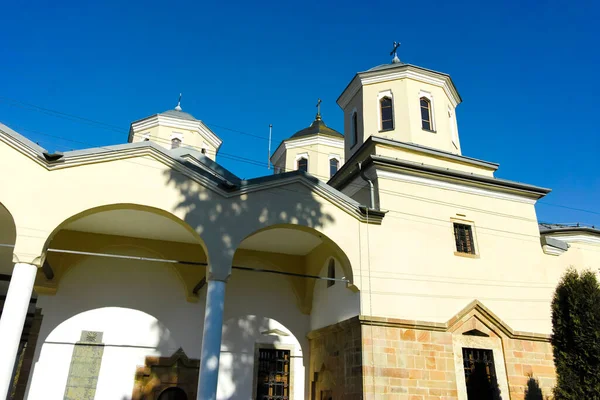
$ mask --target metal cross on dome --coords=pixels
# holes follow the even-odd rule
[[[317,111],[317,119],[320,119],[321,114],[320,111],[320,106],[322,101],[319,97],[317,104],[316,103]]]
[[[395,42],[394,40],[393,45],[393,49],[390,53],[390,56],[394,55],[393,56],[392,64],[393,63],[399,63],[400,61],[400,60],[397,55],[397,51],[401,44],[400,42]]]

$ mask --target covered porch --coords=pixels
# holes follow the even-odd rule
[[[308,376],[310,355],[307,333],[359,314],[359,295],[349,258],[339,245],[320,230],[293,221],[262,225],[230,243],[223,233],[203,225],[199,228],[163,209],[139,204],[112,204],[84,210],[63,220],[45,239],[39,265],[15,262],[16,224],[6,208],[1,207],[1,267],[10,284],[2,318],[2,353],[13,351],[15,338],[19,337],[11,373],[0,376],[11,398],[130,399],[260,398],[264,395],[279,395],[291,399],[307,398],[314,377]],[[24,338],[13,317],[33,319],[37,312],[39,323],[37,340]],[[18,362],[25,354],[23,349],[28,349],[31,368],[15,380]],[[20,384],[24,390],[20,395],[14,389]],[[231,259],[222,256],[231,248]]]

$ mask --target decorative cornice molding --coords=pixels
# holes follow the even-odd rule
[[[596,235],[583,233],[567,234],[557,234],[545,235],[542,231],[542,234],[548,238],[562,241],[568,243],[584,243],[589,244],[600,245],[600,237]]]
[[[548,245],[542,245],[543,252],[548,255],[557,256],[559,256],[563,254],[566,250],[565,250]]]
[[[507,193],[500,191],[493,187],[485,188],[473,185],[468,185],[463,183],[453,182],[404,173],[400,171],[395,171],[377,170],[377,177],[381,178],[410,183],[417,184],[449,190],[471,194],[484,196],[498,199],[514,201],[529,204],[535,204],[536,200],[529,197],[523,196],[516,194]]]
[[[283,140],[271,157],[272,164],[276,164],[282,156],[285,151],[297,148],[301,148],[313,145],[324,145],[340,149],[344,149],[344,138],[335,138],[327,136],[317,135],[314,136],[297,138]]]
[[[474,300],[453,317],[445,323],[425,321],[411,320],[362,315],[356,316],[332,325],[314,330],[307,334],[308,339],[313,339],[328,334],[348,329],[358,325],[375,326],[395,328],[420,330],[438,332],[445,332],[452,333],[454,327],[470,314],[475,313],[480,321],[491,327],[509,339],[534,341],[539,342],[549,342],[551,336],[547,334],[533,333],[529,332],[515,331],[493,313],[478,300]]]
[[[515,331],[497,316],[488,309],[479,300],[474,300],[457,314],[445,323],[441,323],[424,321],[368,316],[362,315],[356,318],[360,321],[361,325],[366,325],[390,327],[433,331],[442,332],[450,332],[453,326],[473,311],[477,312],[482,317],[500,332],[510,339],[525,340],[545,342],[550,342],[550,335],[530,332]]]
[[[407,64],[405,64],[395,69],[394,68],[362,72],[357,74],[338,98],[337,103],[344,110],[348,104],[359,91],[361,87],[371,84],[407,78],[436,86],[441,87],[444,91],[454,108],[462,101],[451,79],[448,75],[443,74]]]

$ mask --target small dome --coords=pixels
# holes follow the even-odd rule
[[[312,123],[309,127],[301,130],[292,135],[290,139],[295,138],[306,136],[317,135],[322,135],[340,138],[343,138],[343,135],[339,132],[335,130],[328,127],[324,122],[319,115]]]
[[[382,64],[371,68],[366,71],[375,71],[388,69],[393,68],[395,68],[402,65],[407,65],[404,63],[400,62],[398,63],[394,63]]]
[[[171,109],[159,114],[160,115],[168,116],[170,117],[187,120],[198,121],[195,117],[188,113],[181,111],[173,109]]]

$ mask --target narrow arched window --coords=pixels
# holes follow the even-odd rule
[[[356,110],[352,115],[351,120],[351,146],[354,146],[358,141],[358,118]]]
[[[171,141],[171,149],[174,149],[179,148],[182,142],[181,139],[177,138],[173,138]]]
[[[328,267],[328,273],[327,277],[330,279],[335,279],[335,262],[332,258],[329,262]],[[330,287],[334,285],[336,281],[332,280],[328,280],[327,283],[327,287]]]
[[[431,101],[425,97],[420,97],[420,104],[422,124],[422,129],[433,131],[433,127],[431,115]]]
[[[330,177],[333,177],[337,172],[339,168],[339,160],[335,159],[336,158],[331,158],[330,161]]]
[[[390,130],[394,130],[393,121],[393,116],[392,99],[388,97],[383,97],[380,101],[381,130],[383,131]]]
[[[308,171],[308,159],[303,157],[297,160],[297,170],[303,171],[306,172]]]

